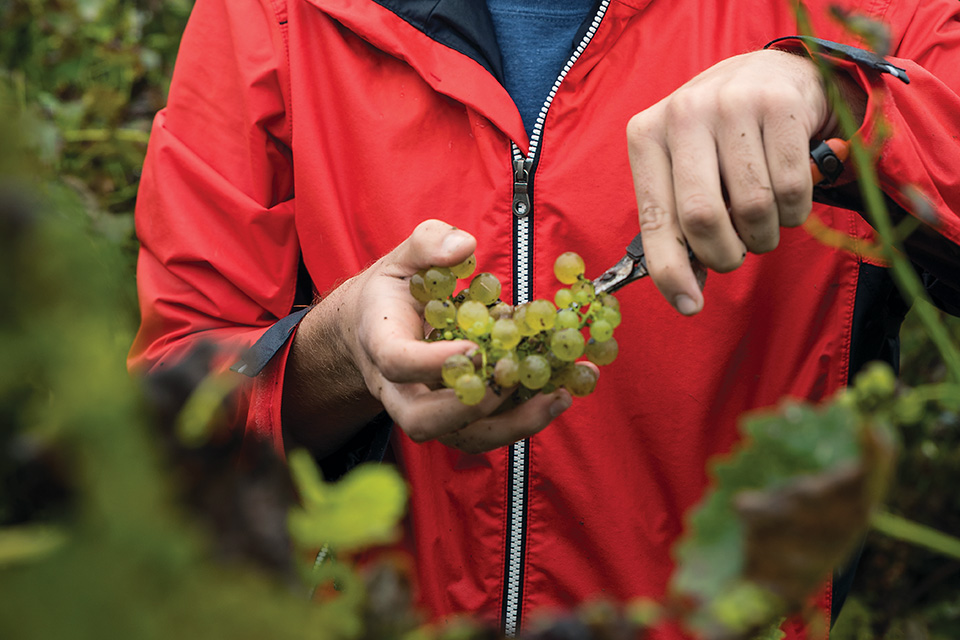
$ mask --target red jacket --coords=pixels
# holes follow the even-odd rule
[[[462,21],[471,3],[355,0],[198,0],[184,39],[166,110],[156,118],[138,204],[137,229],[142,244],[138,271],[143,323],[130,357],[133,368],[163,366],[203,337],[247,346],[292,309],[300,256],[318,292],[327,291],[397,245],[425,217],[439,217],[476,235],[478,264],[504,281],[503,299],[551,297],[556,289],[551,264],[563,250],[580,252],[592,277],[617,260],[638,226],[624,133],[627,120],[711,64],[798,31],[789,2],[604,0],[586,45],[557,87],[538,138],[528,140],[519,114],[500,82],[488,24]],[[662,595],[672,570],[670,547],[684,527],[684,514],[705,491],[707,460],[735,444],[737,416],[789,396],[819,401],[847,383],[851,368],[886,352],[899,320],[887,272],[860,253],[825,246],[802,229],[783,229],[779,249],[748,258],[740,270],[708,277],[705,310],[694,318],[679,318],[648,281],[629,286],[621,294],[620,359],[604,369],[596,391],[531,440],[482,455],[467,455],[437,443],[417,444],[395,432],[393,449],[412,490],[407,542],[416,554],[421,601],[434,617],[470,611],[515,631],[538,611],[591,599]],[[894,60],[913,82],[859,71],[861,82],[872,87],[868,123],[881,111],[895,131],[877,160],[887,195],[909,209],[897,186],[909,181],[928,195],[948,239],[960,242],[960,25],[956,0],[850,0],[844,4],[891,24]],[[279,416],[284,350],[248,389],[247,429],[281,444]],[[533,154],[532,212],[521,219],[511,211],[514,156]],[[862,247],[873,233],[856,213],[818,205],[814,214]],[[858,45],[824,14],[833,0],[809,3],[819,36]]]

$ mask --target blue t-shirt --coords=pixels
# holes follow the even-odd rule
[[[594,4],[593,0],[487,0],[503,61],[505,87],[518,107],[528,134],[531,135],[536,120],[549,92],[576,44],[573,40]]]

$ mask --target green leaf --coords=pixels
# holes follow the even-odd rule
[[[690,625],[707,637],[723,637],[754,632],[802,606],[806,598],[819,587],[868,524],[870,513],[880,496],[878,489],[889,472],[892,449],[886,431],[857,414],[858,405],[841,394],[836,402],[822,408],[791,403],[772,414],[754,416],[744,424],[745,439],[738,450],[712,467],[713,487],[689,518],[688,532],[674,548],[678,563],[670,591],[690,608]]]
[[[387,465],[360,465],[336,483],[325,483],[311,456],[307,452],[298,450],[291,453],[289,459],[292,476],[301,498],[302,505],[291,510],[288,521],[291,534],[301,546],[319,546],[325,544],[337,550],[348,551],[395,541],[398,531],[397,526],[405,510],[407,495],[406,486],[396,470]]]

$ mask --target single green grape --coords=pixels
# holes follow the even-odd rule
[[[514,307],[502,301],[489,308],[489,312],[492,318],[496,320],[503,318],[512,318],[514,311]]]
[[[552,373],[550,383],[556,387],[566,387],[567,377],[574,367],[573,363],[567,362],[560,362],[557,366],[552,368]]]
[[[598,373],[591,367],[576,362],[565,376],[564,385],[570,392],[574,396],[581,397],[591,394],[595,388],[598,378]]]
[[[529,303],[526,315],[526,323],[539,331],[552,329],[555,323],[557,310],[554,305],[550,301],[543,299],[538,299]]]
[[[555,331],[551,337],[550,342],[550,349],[553,354],[563,361],[570,362],[575,360],[583,354],[585,344],[583,335],[578,329],[570,328],[566,328]]]
[[[518,384],[520,380],[519,358],[515,352],[511,351],[496,361],[493,372],[493,379],[495,383],[501,387],[506,388],[512,387]]]
[[[454,304],[447,300],[442,300],[434,299],[427,302],[424,311],[424,316],[427,322],[433,327],[440,329],[445,329],[455,324],[456,320],[457,310]]]
[[[478,321],[463,331],[467,334],[467,338],[479,339],[489,335],[494,327],[494,320],[488,316],[486,319]]]
[[[474,277],[471,282],[468,289],[468,297],[485,305],[491,304],[499,298],[501,291],[501,282],[492,274],[487,272],[483,272]]]
[[[532,390],[539,390],[549,382],[551,374],[551,368],[546,358],[537,354],[532,354],[523,358],[519,365],[520,380],[521,384],[525,387]]]
[[[510,318],[500,318],[494,322],[491,332],[492,345],[496,348],[508,350],[514,349],[519,343],[521,339],[520,332],[514,320]]]
[[[597,299],[604,308],[608,308],[619,312],[620,308],[619,300],[614,296],[606,291],[597,295]]]
[[[614,329],[620,325],[622,319],[619,311],[610,307],[602,306],[600,313],[600,319],[601,319],[609,323]]]
[[[479,375],[475,373],[469,373],[461,375],[456,381],[453,388],[458,398],[463,404],[470,405],[476,405],[484,398],[486,391],[486,385]]]
[[[475,369],[472,360],[463,354],[454,354],[447,358],[441,368],[441,376],[444,384],[449,387],[453,387],[458,379],[465,374],[471,374],[475,373]]]
[[[569,328],[578,329],[580,328],[580,315],[575,311],[571,309],[562,309],[557,312],[555,324],[555,329],[565,329]]]
[[[592,303],[595,298],[595,290],[592,282],[581,279],[575,282],[571,287],[575,301],[581,306],[586,306]]]
[[[520,332],[522,337],[530,337],[539,333],[540,329],[537,327],[531,326],[527,319],[529,307],[529,302],[515,307],[513,318]]]
[[[577,281],[579,277],[585,273],[585,265],[581,256],[574,252],[569,251],[561,254],[556,260],[554,266],[554,270],[557,280],[564,284],[572,284]]]
[[[470,277],[474,272],[476,268],[477,262],[475,254],[471,254],[467,259],[460,263],[451,267],[450,270],[458,279],[464,279]]]
[[[610,340],[613,335],[613,328],[610,323],[605,320],[602,319],[598,320],[594,320],[590,326],[590,332],[591,338],[598,342],[604,342]]]
[[[588,341],[585,348],[585,353],[588,360],[593,363],[599,366],[607,365],[613,362],[616,358],[618,354],[618,344],[615,338],[612,337],[604,342],[599,342],[594,339]]]
[[[464,331],[470,333],[474,325],[485,325],[490,318],[489,312],[484,304],[477,301],[469,300],[461,304],[457,312],[457,325]]]
[[[443,299],[451,296],[456,286],[456,278],[452,273],[449,268],[443,267],[431,267],[425,271],[423,278],[425,291],[434,299]]]
[[[425,304],[434,298],[425,290],[424,276],[425,270],[420,270],[411,277],[409,283],[409,289],[413,297],[418,301]]]
[[[559,288],[555,294],[554,301],[555,304],[558,309],[563,309],[571,307],[575,301],[572,291],[568,288]]]
[[[546,353],[541,353],[546,359],[551,368],[551,371],[555,371],[560,368],[567,366],[570,363],[561,359],[551,350],[547,349]]]

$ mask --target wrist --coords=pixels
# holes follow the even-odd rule
[[[369,393],[355,355],[356,335],[349,318],[349,304],[344,293],[351,284],[345,283],[320,302],[305,316],[293,338],[284,376],[282,403],[282,420],[284,439],[290,444],[307,447],[319,456],[332,453],[384,409]]]

